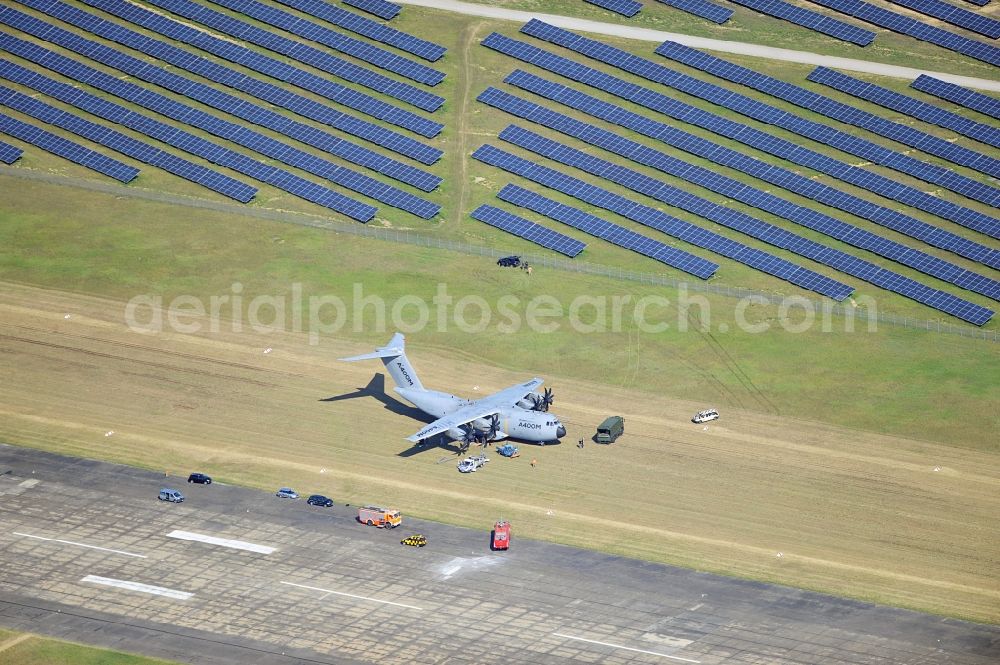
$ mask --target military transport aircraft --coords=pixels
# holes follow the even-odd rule
[[[395,391],[422,411],[437,419],[407,439],[417,444],[442,433],[454,440],[462,442],[463,448],[474,442],[483,444],[510,437],[518,440],[543,444],[556,441],[566,435],[566,430],[557,417],[547,412],[553,400],[551,390],[547,388],[543,394],[534,391],[544,382],[537,378],[505,389],[477,400],[467,400],[446,393],[425,389],[418,378],[404,351],[405,337],[397,332],[386,346],[377,349],[371,353],[340,359],[346,362],[380,358],[396,384]]]

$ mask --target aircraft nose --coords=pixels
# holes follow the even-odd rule
[[[567,432],[565,427],[561,424],[560,424],[557,429],[557,438],[560,438],[565,437]]]

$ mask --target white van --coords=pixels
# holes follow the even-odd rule
[[[697,423],[702,423],[715,420],[719,418],[719,412],[715,409],[708,409],[697,413],[692,419],[692,422]]]
[[[167,501],[177,503],[184,502],[184,496],[179,491],[172,489],[165,488],[160,490],[158,498],[162,501]]]

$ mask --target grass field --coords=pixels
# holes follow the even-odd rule
[[[169,665],[168,661],[103,649],[32,635],[14,633],[10,631],[0,631],[0,663],[11,665]],[[12,645],[10,640],[21,639]]]

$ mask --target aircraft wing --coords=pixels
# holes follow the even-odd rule
[[[510,387],[476,401],[436,420],[429,424],[407,439],[415,443],[422,440],[468,423],[476,419],[491,415],[497,412],[501,409],[513,406],[526,395],[542,384],[543,380],[536,378],[530,381]]]

